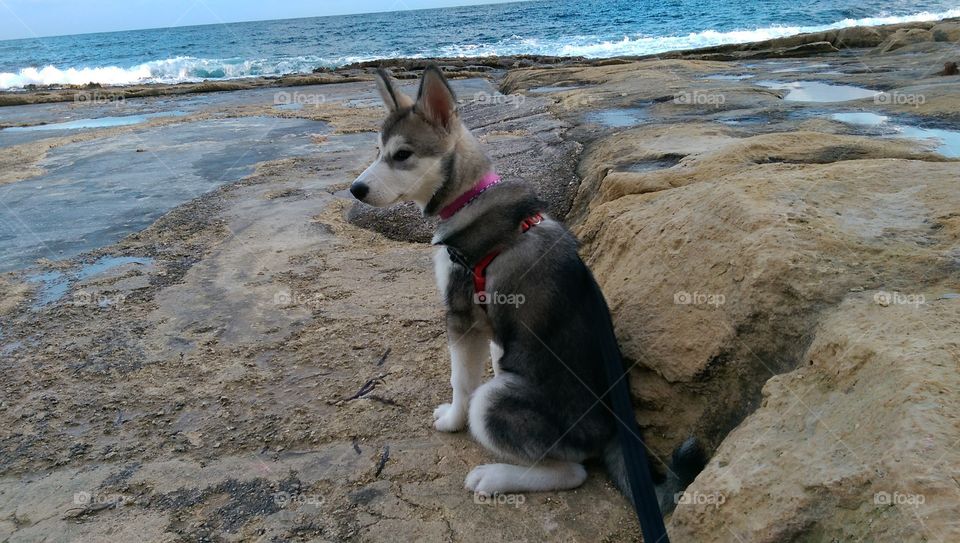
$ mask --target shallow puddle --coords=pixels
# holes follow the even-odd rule
[[[185,112],[173,111],[140,115],[114,116],[74,120],[64,122],[18,127],[3,128],[3,132],[9,133],[43,131],[74,130],[129,126],[144,123],[153,118],[185,115]]]
[[[714,74],[701,78],[708,80],[719,80],[736,81],[748,79],[755,77],[753,74]]]
[[[620,172],[644,173],[671,168],[676,165],[682,160],[683,156],[677,155],[675,156],[665,156],[657,159],[643,160],[633,163],[616,166],[613,171]]]
[[[75,269],[66,271],[52,271],[33,274],[26,277],[28,282],[40,284],[33,306],[36,309],[58,301],[66,295],[72,283],[100,275],[119,267],[130,264],[141,266],[149,266],[153,264],[153,259],[144,257],[105,256],[89,264],[83,264]]]
[[[793,66],[790,67],[773,70],[772,69],[771,73],[778,73],[801,72],[809,72],[814,71],[825,68],[829,68],[831,66],[828,64],[820,63],[818,64],[809,64]],[[822,73],[821,71],[816,73]]]
[[[931,128],[924,128],[893,122],[890,117],[868,112],[847,112],[831,114],[831,118],[842,123],[882,130],[881,135],[888,137],[908,138],[933,142],[937,146],[933,149],[938,153],[950,158],[960,158],[960,131]]]
[[[899,137],[902,137],[925,140],[932,140],[937,142],[936,152],[950,158],[960,158],[960,131],[941,129],[930,129],[907,126],[898,126],[899,133]]]
[[[762,114],[755,115],[748,115],[717,117],[715,121],[725,124],[735,126],[769,125],[777,121],[777,120],[768,115]]]
[[[756,83],[762,87],[780,90],[788,90],[787,94],[782,98],[786,101],[809,102],[838,102],[870,98],[882,93],[859,87],[844,85],[837,85],[811,81],[784,82],[768,81],[761,81]]]
[[[573,85],[571,86],[542,86],[529,89],[527,92],[535,94],[543,94],[548,93],[561,92],[576,89],[583,88],[583,85]]]
[[[57,137],[79,133],[89,130],[133,126],[145,123],[151,119],[163,117],[179,117],[187,114],[180,111],[170,111],[135,115],[113,116],[80,119],[46,124],[12,127],[0,129],[0,148],[28,143],[48,138]]]
[[[846,113],[838,113],[831,115],[831,118],[840,122],[864,126],[877,127],[887,122],[890,117],[868,112],[850,112]]]
[[[36,308],[44,306],[54,302],[60,299],[69,291],[70,283],[68,278],[64,273],[57,271],[51,271],[27,276],[27,282],[40,284],[33,307]]]
[[[584,118],[587,123],[600,125],[613,128],[621,128],[634,126],[640,124],[648,119],[649,115],[646,108],[615,108],[588,112]]]

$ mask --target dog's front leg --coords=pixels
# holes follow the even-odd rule
[[[449,315],[448,320],[448,345],[451,357],[451,382],[453,394],[452,402],[440,405],[434,412],[434,426],[438,431],[455,432],[463,430],[467,422],[469,398],[481,383],[487,359],[489,355],[488,345],[489,337],[472,324],[466,325],[454,315]]]

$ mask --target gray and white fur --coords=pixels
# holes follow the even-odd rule
[[[437,283],[447,310],[447,333],[451,362],[452,401],[435,408],[433,425],[439,431],[456,432],[468,427],[474,438],[502,462],[476,466],[465,478],[465,488],[483,494],[572,489],[582,484],[587,477],[583,462],[591,457],[603,458],[617,487],[627,491],[623,457],[617,442],[615,420],[605,395],[610,387],[598,356],[600,342],[616,342],[607,306],[599,287],[577,253],[577,242],[563,225],[543,214],[543,222],[523,233],[520,222],[545,208],[528,183],[508,179],[486,190],[449,219],[440,221],[433,240],[440,247],[434,256]],[[386,72],[379,72],[378,87],[389,112],[381,130],[378,157],[351,185],[351,193],[362,202],[380,207],[413,200],[427,216],[433,216],[470,189],[493,166],[478,142],[457,116],[456,98],[439,69],[432,67],[424,71],[416,101],[397,91]],[[479,260],[495,249],[500,251],[486,270],[486,291],[523,303],[483,305],[475,302],[472,269]],[[483,383],[487,360],[492,360],[495,377]]]

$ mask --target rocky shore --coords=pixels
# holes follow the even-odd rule
[[[630,510],[597,465],[576,492],[524,495],[522,502],[478,503],[461,486],[467,470],[488,458],[466,435],[439,435],[430,428],[430,413],[448,394],[448,361],[427,243],[431,226],[409,206],[380,211],[351,202],[343,190],[374,156],[379,108],[367,64],[288,78],[109,89],[45,89],[1,95],[0,124],[29,131],[0,131],[0,222],[25,236],[35,232],[37,210],[56,209],[44,196],[81,175],[123,184],[129,163],[151,184],[174,187],[190,176],[210,182],[161,214],[146,193],[139,213],[159,213],[146,227],[97,246],[131,221],[63,240],[96,248],[65,256],[45,237],[43,259],[0,275],[0,541],[280,541],[487,540],[637,541],[640,533]],[[960,534],[960,184],[960,20],[842,30],[642,58],[593,60],[525,57],[441,60],[461,100],[463,117],[486,146],[503,176],[527,179],[582,241],[582,252],[608,298],[636,397],[636,411],[654,456],[661,459],[691,434],[703,441],[712,459],[667,522],[673,541],[955,541]],[[118,114],[143,116],[138,124],[34,131],[39,126]],[[409,92],[424,59],[388,61]],[[226,144],[267,123],[245,148]],[[90,205],[105,199],[87,190]]]

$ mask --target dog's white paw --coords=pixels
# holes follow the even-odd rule
[[[546,461],[538,465],[524,466],[505,464],[490,464],[477,466],[467,475],[464,485],[466,489],[482,494],[491,495],[499,493],[518,492],[533,492],[571,489],[580,486],[587,479],[587,472],[581,464],[570,462]]]
[[[441,418],[449,411],[453,404],[448,403],[444,403],[436,407],[433,413],[434,420]]]
[[[492,495],[501,492],[505,492],[513,490],[516,482],[511,480],[516,471],[514,466],[506,464],[487,464],[477,466],[467,474],[464,485],[465,489],[478,493],[488,495]]]
[[[433,414],[434,418],[434,426],[436,430],[444,432],[457,432],[463,430],[466,425],[467,418],[466,413],[454,409],[451,403],[446,403],[439,406],[435,409]]]

